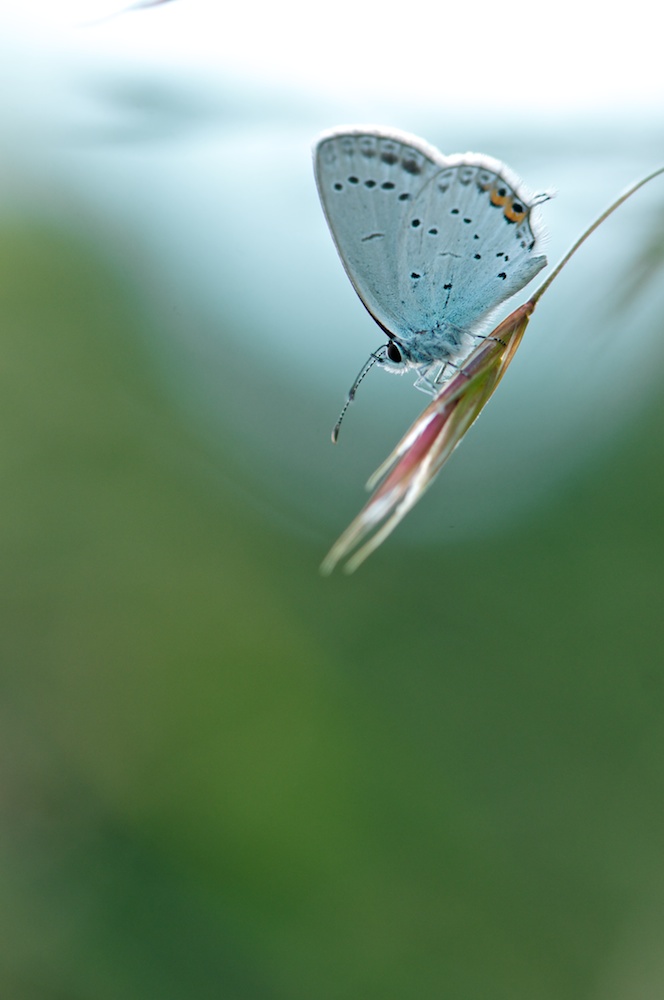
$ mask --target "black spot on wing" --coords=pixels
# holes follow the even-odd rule
[[[405,171],[413,175],[419,175],[422,171],[422,167],[414,158],[410,157],[402,161],[402,166]]]

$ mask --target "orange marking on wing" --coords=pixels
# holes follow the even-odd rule
[[[496,206],[505,206],[509,200],[511,205],[511,198],[508,191],[504,187],[498,188],[494,187],[491,191],[490,196],[491,203]]]
[[[510,199],[510,204],[505,206],[504,211],[505,217],[511,222],[516,223],[520,223],[526,218],[527,210],[522,207],[520,203],[516,203],[521,210],[517,212],[513,206],[513,201]]]

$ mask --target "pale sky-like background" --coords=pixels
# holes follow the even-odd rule
[[[77,26],[121,9],[122,3],[91,0],[5,0],[0,6],[5,47],[11,47],[17,34],[41,28],[41,43],[46,47],[63,42],[103,57],[116,55],[120,49],[127,58],[183,64],[235,74],[259,85],[267,79],[275,86],[306,87],[309,94],[373,94],[396,99],[443,103],[449,97],[455,109],[483,107],[497,111],[515,106],[543,111],[608,111],[664,107],[664,74],[662,70],[661,10],[649,0],[636,0],[618,11],[603,3],[566,0],[551,4],[519,0],[503,5],[481,0],[470,3],[410,3],[338,0],[312,4],[306,0],[256,0],[250,4],[211,0],[176,0],[152,9],[133,12],[82,31]]]

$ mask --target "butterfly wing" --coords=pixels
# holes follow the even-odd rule
[[[533,204],[509,170],[501,162],[476,153],[446,157],[417,138],[394,130],[339,129],[323,135],[315,147],[315,173],[322,205],[341,259],[358,296],[381,327],[407,344],[424,331],[433,334],[431,350],[435,356],[435,338],[445,340],[445,331],[469,331],[500,303],[524,286],[546,263],[546,257],[536,253],[540,233],[531,215]]]
[[[374,319],[387,331],[398,335],[409,330],[413,321],[411,302],[402,303],[398,283],[404,228],[411,216],[413,203],[430,181],[440,170],[437,152],[415,138],[387,131],[335,130],[321,137],[314,150],[314,167],[320,198],[328,224],[344,267],[358,295]]]
[[[449,157],[447,165],[434,176],[413,202],[410,217],[402,221],[398,255],[403,262],[396,275],[400,299],[410,309],[416,301],[420,325],[417,330],[434,330],[438,327],[470,331],[497,306],[527,284],[547,263],[546,257],[536,251],[541,238],[537,221],[531,218],[533,204],[519,182],[504,164],[485,155],[468,153]]]

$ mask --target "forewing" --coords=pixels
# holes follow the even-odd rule
[[[316,180],[324,212],[342,262],[356,291],[370,313],[385,330],[396,335],[410,332],[420,321],[416,299],[409,293],[404,301],[399,281],[403,267],[403,233],[412,213],[412,205],[446,161],[433,149],[415,138],[391,131],[336,130],[323,136],[316,145],[314,159]]]

